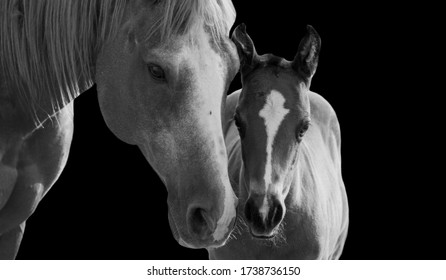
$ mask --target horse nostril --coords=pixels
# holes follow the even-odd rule
[[[273,228],[277,226],[281,221],[283,216],[283,208],[280,202],[276,200],[274,200],[273,204],[273,208],[271,212],[270,210],[270,215],[269,219],[271,222],[271,227]]]
[[[258,231],[264,231],[265,229],[265,224],[260,214],[258,206],[256,204],[255,199],[251,198],[249,198],[246,203],[245,206],[245,217],[247,222]]]
[[[267,203],[264,198],[257,199],[250,197],[246,202],[244,210],[245,214],[245,218],[251,229],[256,235],[268,234],[271,232],[279,225],[283,218],[285,210],[279,200],[275,198],[268,199],[268,204],[264,204]],[[261,200],[261,203],[257,202]]]
[[[252,199],[248,199],[245,205],[244,211],[245,213],[245,217],[247,221],[247,222],[251,223],[253,220],[253,211],[255,210],[254,203]]]
[[[190,232],[198,238],[203,240],[207,238],[211,235],[212,231],[212,224],[213,224],[206,210],[202,208],[196,207],[197,208],[190,209],[189,212],[189,219],[188,217]]]

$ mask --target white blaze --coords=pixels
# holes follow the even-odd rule
[[[265,221],[267,217],[269,210],[269,205],[267,200],[267,196],[265,195],[263,203],[259,210],[259,212],[263,220]]]
[[[259,116],[264,119],[266,130],[267,139],[266,150],[266,158],[264,179],[266,191],[272,183],[272,148],[274,141],[275,137],[280,126],[285,117],[289,113],[289,109],[284,108],[285,101],[286,101],[282,94],[276,90],[272,90],[268,97],[264,106],[260,112],[259,111]],[[264,202],[264,205],[261,207],[266,207]]]

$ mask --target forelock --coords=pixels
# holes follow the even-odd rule
[[[148,29],[143,39],[145,43],[150,43],[155,36],[158,43],[162,44],[168,42],[175,37],[180,36],[185,36],[188,41],[192,43],[194,39],[194,35],[196,30],[203,27],[209,33],[213,40],[220,47],[220,43],[224,37],[228,37],[230,29],[235,20],[235,10],[231,0],[165,0],[155,2],[155,8],[158,9],[157,18],[154,22]]]

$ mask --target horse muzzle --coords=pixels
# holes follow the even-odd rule
[[[278,199],[274,197],[260,196],[250,196],[247,201],[245,205],[245,218],[249,226],[251,235],[257,238],[273,238],[285,214],[285,210],[282,204]]]
[[[232,215],[232,211],[227,212],[223,211],[223,214],[219,217],[215,217],[215,209],[205,206],[209,204],[194,204],[189,206],[186,212],[185,219],[185,226],[182,228],[177,226],[176,222],[169,210],[169,221],[173,235],[180,245],[189,248],[217,248],[223,246],[226,242],[235,226],[236,218],[235,208],[237,204],[237,199],[235,198],[234,212]],[[229,210],[232,210],[231,205]]]

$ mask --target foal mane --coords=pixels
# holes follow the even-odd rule
[[[104,42],[115,34],[121,23],[128,0],[0,0],[0,77],[6,81],[6,85],[15,94],[24,112],[28,112],[38,126],[44,119],[38,119],[38,113],[50,116],[58,111],[94,84],[95,59]],[[173,36],[182,35],[192,38],[194,28],[200,24],[204,24],[216,43],[228,32],[235,19],[235,10],[230,0],[155,0],[154,5],[161,5],[162,12],[160,17],[153,26],[149,26],[145,40],[149,40],[156,32],[165,41]],[[51,106],[50,110],[44,112],[39,104],[47,104]]]

